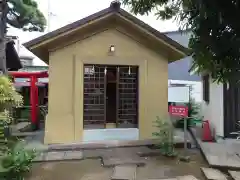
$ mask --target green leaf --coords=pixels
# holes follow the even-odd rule
[[[132,13],[142,15],[152,13],[154,13],[158,19],[175,19],[179,26],[180,30],[192,30],[187,32],[191,35],[188,47],[191,48],[192,56],[193,60],[191,70],[195,70],[197,74],[206,73],[210,74],[214,82],[221,83],[231,82],[236,84],[239,83],[240,67],[240,53],[239,49],[240,45],[240,28],[237,16],[240,17],[240,10],[239,1],[233,0],[231,1],[223,0],[149,0],[122,0],[123,4],[129,7]],[[159,23],[161,25],[160,20]]]
[[[31,31],[38,31],[43,32],[46,26],[46,20],[43,14],[39,9],[37,2],[34,0],[8,0],[9,6],[8,16],[7,23],[12,26],[16,28],[20,28],[24,30]]]

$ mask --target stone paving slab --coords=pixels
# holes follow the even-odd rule
[[[44,152],[39,154],[34,160],[34,162],[51,161],[55,161],[72,160],[82,160],[83,158],[83,153],[80,151],[59,151],[55,152]]]
[[[65,152],[64,160],[79,160],[83,159],[83,155],[82,151],[67,151],[69,152]]]
[[[47,161],[56,161],[63,160],[63,158],[65,154],[65,152],[49,152],[44,155],[44,160]]]
[[[18,132],[30,125],[30,123],[28,122],[22,122],[18,123],[14,125],[10,125],[10,128],[11,132]]]
[[[131,165],[144,166],[146,162],[146,160],[142,158],[138,157],[139,158],[135,157],[124,157],[126,158],[120,157],[122,158],[117,157],[115,158],[103,158],[102,160],[103,162],[103,166],[106,167],[112,167],[120,165]]]
[[[37,162],[43,161],[45,153],[42,153],[38,154],[36,158],[32,161]]]
[[[218,169],[208,168],[201,167],[201,169],[203,173],[208,180],[227,180],[227,178],[225,174],[224,174],[220,171]]]
[[[240,171],[228,171],[231,177],[235,180],[240,180]]]
[[[226,143],[213,143],[203,142],[200,140],[198,140],[198,143],[206,159],[211,167],[221,167],[233,169],[239,169],[240,167],[240,159],[238,153],[239,152],[236,146],[228,145],[227,147]],[[239,147],[240,149],[240,144]]]
[[[107,173],[109,172],[99,172],[95,173],[85,174],[84,176],[79,179],[80,180],[110,180],[111,175],[109,174]]]
[[[149,149],[145,151],[141,151],[137,152],[137,156],[138,155],[141,157],[147,157],[158,156],[162,155],[162,154],[159,149]]]
[[[115,166],[112,177],[110,178],[113,180],[135,180],[136,178],[136,170],[137,166],[135,165],[118,165],[120,166]]]
[[[127,147],[115,148],[88,150],[81,150],[53,151],[45,151],[45,146],[44,146],[39,149],[42,149],[42,153],[41,153],[36,157],[34,161],[38,162],[41,161],[50,161],[71,160],[79,160],[89,158],[97,158],[97,159],[101,158],[107,165],[109,164],[116,165],[115,163],[119,164],[118,163],[122,164],[124,162],[132,164],[137,163],[135,164],[141,165],[143,164],[144,158],[144,157],[151,156],[156,156],[161,155],[160,151],[158,150],[151,149],[146,146],[134,147]],[[37,146],[33,145],[28,148],[35,147]],[[114,164],[114,159],[118,159]]]
[[[150,180],[199,180],[197,178],[191,175],[187,175],[185,176],[179,176],[175,178],[161,179],[147,179]]]
[[[142,153],[152,151],[146,146],[140,146],[138,147],[127,147],[113,148],[103,149],[87,150],[83,150],[83,154],[84,158],[97,158],[101,157],[105,158],[116,157],[126,157],[126,156],[130,157],[135,156],[139,156],[138,153]]]

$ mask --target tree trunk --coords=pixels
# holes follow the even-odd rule
[[[7,0],[0,0],[0,31],[0,62],[0,70],[1,74],[5,74],[7,73],[6,60],[6,29],[7,13],[8,11]]]
[[[7,73],[6,62],[6,49],[5,51],[6,46],[5,42],[5,38],[2,38],[4,39],[0,41],[0,70],[1,74],[5,74]]]

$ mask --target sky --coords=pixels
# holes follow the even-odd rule
[[[83,18],[103,9],[108,7],[112,0],[69,0],[65,1],[55,0],[35,0],[38,2],[39,8],[44,14],[47,20],[48,18],[48,8],[52,14],[49,22],[50,26],[49,25],[51,31],[78,20]],[[137,16],[137,17],[161,32],[177,30],[178,28],[177,23],[172,21],[173,20],[165,21],[157,20],[153,13],[152,15],[146,16]],[[24,32],[18,29],[10,28],[8,32],[9,35],[14,35],[19,37],[21,43],[26,42],[39,36],[43,34],[38,32]],[[128,12],[129,8],[122,7]],[[71,5],[68,9],[67,5]]]
[[[39,8],[45,15],[46,19],[48,19],[48,8],[52,14],[49,22],[50,26],[49,28],[51,31],[59,28],[73,22],[83,18],[103,9],[108,7],[113,0],[69,0],[65,1],[55,0],[35,0],[38,2]],[[140,19],[154,28],[161,32],[172,31],[178,30],[177,22],[172,20],[164,21],[158,20],[154,14],[151,14],[147,16],[136,16]],[[34,32],[24,32],[18,29],[12,28],[8,28],[8,35],[14,35],[19,37],[20,43],[23,43],[35,38],[44,34],[45,33]],[[29,55],[34,55],[28,51],[22,46],[20,46],[20,54]],[[35,57],[34,61],[34,65],[47,65],[39,59]],[[196,91],[196,99],[199,100],[200,98],[198,91]],[[129,12],[129,7],[121,7],[124,9]],[[197,86],[196,89],[200,89]],[[45,34],[47,32],[47,27]],[[69,5],[69,8],[66,6]]]
[[[36,32],[24,32],[20,29],[12,28],[12,27],[8,29],[8,35],[18,36],[21,44],[28,41],[40,36],[48,32],[48,28],[51,31],[55,30],[61,27],[90,15],[108,7],[113,0],[69,0],[65,1],[55,0],[36,0],[41,11],[45,16],[48,21],[47,25],[49,26],[44,33]],[[148,16],[137,16],[137,17],[156,29],[162,32],[173,31],[178,29],[177,23],[171,20],[165,21],[157,20],[153,13]],[[35,56],[24,47],[20,45],[17,49],[19,49],[19,56],[24,55],[24,56],[28,55],[34,57]],[[33,61],[33,65],[41,66],[46,64],[42,62],[39,58],[35,57]],[[121,7],[124,9],[129,11],[129,7]],[[68,9],[67,5],[71,5]],[[51,16],[48,16],[50,11]]]

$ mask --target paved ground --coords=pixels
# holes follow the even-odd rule
[[[240,148],[240,144],[238,143],[230,143],[232,144],[222,141],[224,142],[218,143],[213,143],[201,142],[199,139],[199,144],[206,159],[211,167],[219,168],[223,167],[222,168],[236,169],[240,170],[240,154],[239,156]]]
[[[233,141],[222,141],[218,143],[205,143],[199,142],[206,155],[207,159],[211,166],[221,167],[225,167],[224,173],[218,170],[209,168],[198,149],[194,149],[188,150],[187,154],[191,157],[191,161],[188,163],[179,161],[177,158],[173,159],[160,156],[156,150],[151,150],[145,146],[137,147],[108,148],[91,150],[71,151],[67,151],[51,152],[46,154],[45,160],[55,160],[55,162],[51,162],[35,163],[31,174],[28,178],[28,180],[51,180],[54,178],[61,180],[71,179],[72,180],[118,180],[154,180],[173,178],[170,180],[184,180],[209,179],[224,180],[229,178],[225,173],[227,171],[232,167],[236,168],[240,167],[240,159],[238,153],[240,150],[240,143],[232,140]],[[229,171],[229,172],[235,180],[239,180],[239,176],[240,172],[236,171]],[[176,149],[180,155],[186,155],[183,149]],[[63,159],[68,159],[68,161],[58,161]],[[73,159],[79,159],[74,161]]]
[[[201,136],[200,129],[198,128],[194,128],[196,129],[192,129],[193,134],[194,134],[199,145],[207,161],[211,167],[218,168],[225,168],[237,170],[240,170],[240,141],[238,140],[232,139],[218,140],[220,141],[214,143],[208,142],[203,142],[200,140]]]
[[[98,160],[93,160],[87,159],[89,160],[77,161],[69,161],[71,162],[66,161],[58,162],[38,163],[34,164],[31,173],[27,179],[30,180],[83,180],[108,180],[110,177],[112,173],[112,168],[105,168],[101,166],[101,162]]]
[[[74,180],[110,180],[113,175],[114,168],[115,166],[108,167],[104,167],[100,159],[84,159],[86,160],[70,161],[47,162],[41,163],[35,163],[31,175],[26,179],[31,180],[50,180],[54,179],[63,180],[69,179]],[[163,178],[174,178],[177,176],[192,175],[199,179],[199,180],[204,179],[203,175],[201,172],[200,167],[207,167],[207,166],[200,153],[196,150],[190,150],[189,153],[191,157],[191,161],[189,163],[181,162],[177,159],[170,159],[162,156],[152,157],[143,157],[145,164],[146,165],[136,168],[136,180],[158,179]],[[115,152],[112,148],[112,152],[108,150],[104,152],[104,150],[96,150],[94,154],[110,155],[107,157],[119,157],[121,160],[124,156],[124,152],[127,158],[133,153],[139,152],[144,149],[137,150],[138,148],[120,150],[115,148]],[[92,157],[94,150],[82,152],[87,156]],[[183,150],[178,150],[179,154],[184,154]]]
[[[206,163],[199,152],[196,150],[192,150],[187,153],[191,156],[191,160],[189,163],[185,162],[182,162],[177,159],[174,159],[170,160],[169,158],[158,156],[160,157],[154,157],[148,158],[148,163],[143,167],[139,167],[138,170],[137,176],[137,180],[156,179],[170,178],[174,178],[177,176],[193,175],[194,176],[200,180],[203,180],[204,178],[203,174],[201,172],[200,167],[207,167]],[[181,151],[178,151],[180,155],[185,153],[182,149]]]
[[[37,161],[47,160],[47,162],[42,162],[34,163],[33,169],[27,180],[50,180],[54,179],[63,180],[69,179],[74,180],[110,180],[119,179],[118,175],[124,174],[126,175],[125,179],[139,180],[158,179],[163,179],[172,178],[176,179],[177,176],[183,176],[186,178],[177,178],[178,179],[194,179],[184,175],[192,175],[200,180],[205,178],[202,173],[200,167],[207,167],[206,163],[203,159],[199,151],[195,149],[189,150],[188,155],[190,155],[191,159],[190,163],[179,161],[177,158],[173,159],[160,156],[156,150],[149,150],[146,146],[136,147],[109,148],[89,150],[78,148],[80,149],[72,149],[72,146],[66,146],[67,148],[63,150],[61,145],[59,149],[55,147],[51,150],[58,149],[58,152],[49,152],[42,154],[38,157]],[[31,138],[27,139],[28,144],[28,148],[34,147],[38,147],[38,149],[49,150],[49,146],[42,145],[39,140],[37,142],[35,136]],[[179,154],[181,155],[185,154],[182,149],[178,149]],[[117,146],[114,143],[112,147]],[[181,132],[177,133],[181,136]]]

